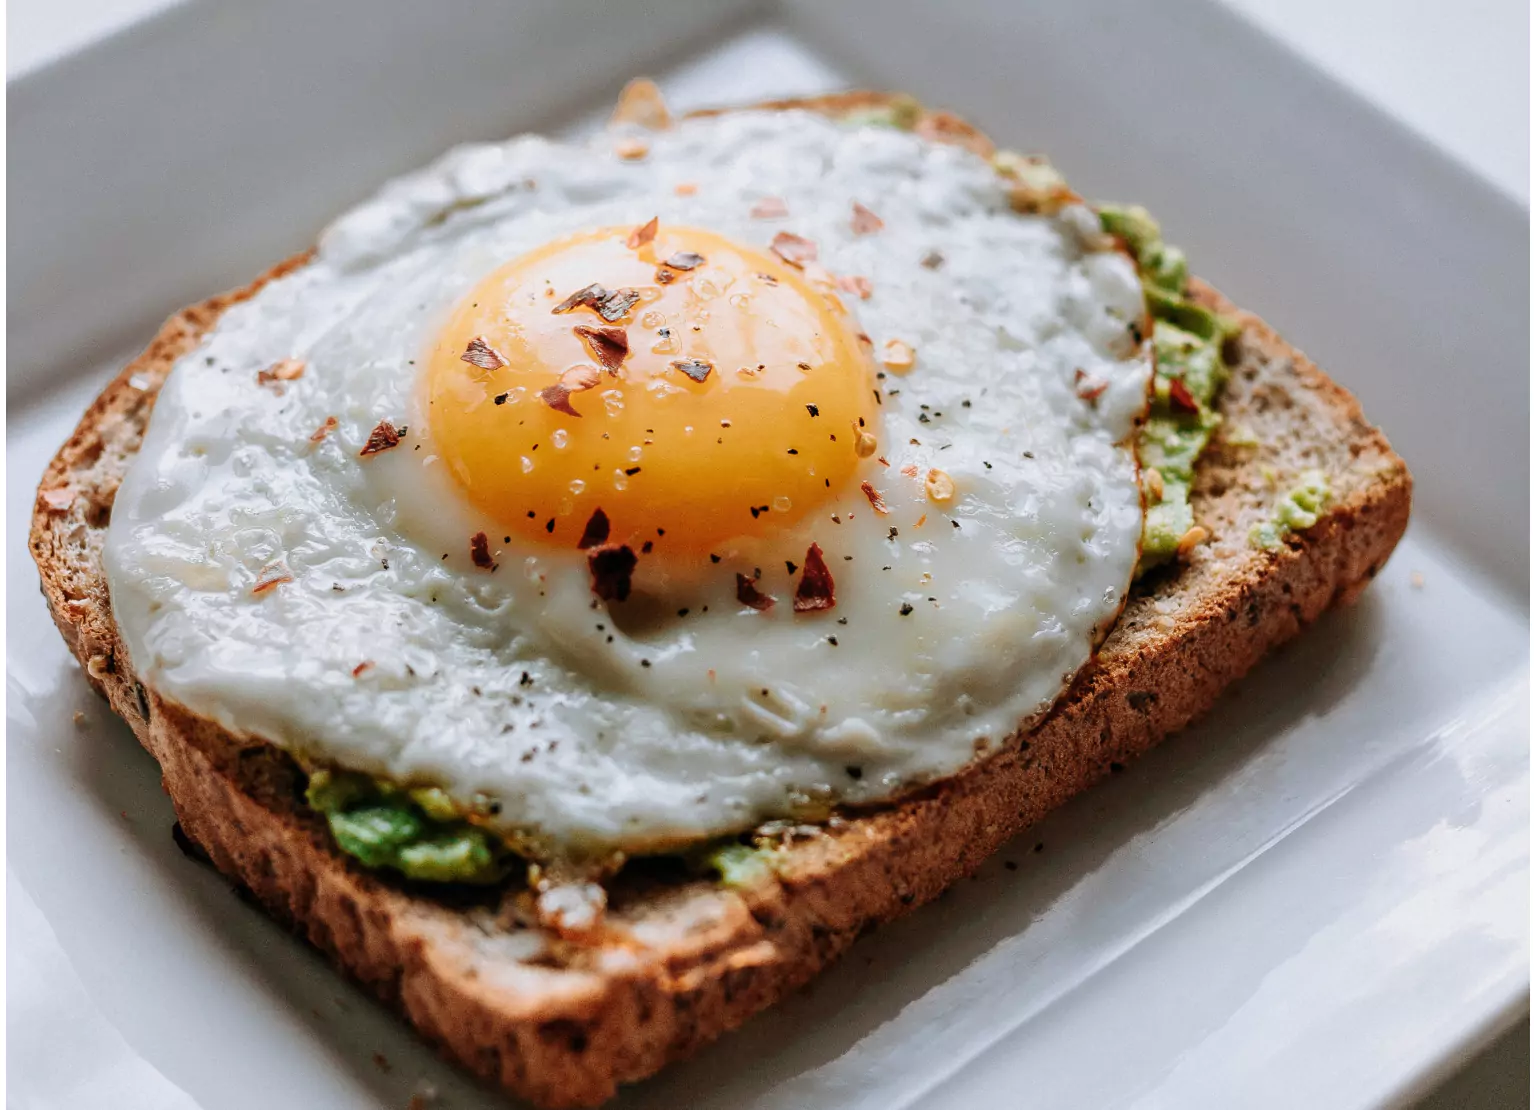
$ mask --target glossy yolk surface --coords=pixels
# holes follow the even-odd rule
[[[597,229],[546,244],[493,272],[458,305],[430,353],[424,385],[435,449],[471,501],[524,541],[574,548],[597,507],[609,518],[612,543],[651,544],[655,558],[704,557],[730,538],[768,533],[804,516],[854,475],[860,427],[873,433],[871,364],[840,299],[776,257],[697,228],[661,226],[653,241],[635,244],[633,227]]]

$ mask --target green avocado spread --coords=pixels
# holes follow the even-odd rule
[[[1276,502],[1272,520],[1257,524],[1250,530],[1249,538],[1253,546],[1268,550],[1279,548],[1286,533],[1306,530],[1318,521],[1320,513],[1330,501],[1331,491],[1326,475],[1321,470],[1309,470],[1301,474],[1297,485]]]
[[[839,118],[843,124],[849,126],[869,126],[886,127],[902,130],[911,130],[916,126],[923,112],[919,102],[910,96],[895,95],[882,102],[878,102],[846,112]]]
[[[1230,324],[1186,296],[1187,264],[1182,251],[1163,242],[1158,224],[1142,207],[1105,205],[1098,209],[1103,228],[1123,241],[1138,262],[1152,321],[1156,368],[1150,412],[1140,434],[1139,451],[1147,509],[1138,574],[1167,561],[1176,554],[1179,542],[1195,523],[1190,498],[1195,465],[1221,420],[1213,405],[1229,374],[1221,350],[1230,333]]]
[[[704,869],[716,875],[723,886],[734,888],[749,888],[772,871],[767,850],[760,847],[735,843],[729,843],[708,853],[703,860]]]
[[[318,770],[310,775],[305,797],[310,806],[325,815],[337,846],[369,867],[392,869],[411,879],[436,882],[494,883],[505,875],[510,854],[484,830],[463,819],[444,791],[433,788],[401,788],[359,773]]]

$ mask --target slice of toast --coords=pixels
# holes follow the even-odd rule
[[[170,319],[146,350],[104,390],[45,472],[29,540],[54,620],[91,681],[159,762],[181,827],[215,864],[469,1070],[544,1107],[590,1106],[705,1044],[810,979],[863,932],[937,896],[1016,832],[1207,710],[1223,688],[1332,605],[1352,600],[1378,571],[1407,526],[1411,481],[1404,464],[1350,396],[1265,325],[1195,280],[1191,295],[1241,322],[1220,410],[1241,436],[1218,436],[1198,466],[1193,509],[1212,537],[1185,561],[1141,581],[1097,657],[1042,725],[963,773],[884,809],[840,816],[821,828],[798,830],[770,854],[771,866],[727,885],[659,865],[632,865],[611,885],[611,916],[628,943],[581,946],[556,939],[498,910],[497,899],[404,882],[366,869],[334,847],[325,820],[303,803],[304,775],[283,752],[257,738],[234,736],[141,686],[114,625],[100,555],[115,492],[140,443],[160,385],[178,356],[195,347],[224,309],[308,260],[299,255],[243,289],[186,309]],[[1247,539],[1300,471],[1323,470],[1334,496],[1317,524],[1269,551]],[[918,131],[986,150],[986,138],[945,113],[923,113]],[[771,105],[844,113],[891,103],[883,94],[857,93]]]

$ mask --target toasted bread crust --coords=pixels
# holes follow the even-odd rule
[[[1262,446],[1254,450],[1216,441],[1200,464],[1194,512],[1215,535],[1188,563],[1139,585],[1094,663],[1038,730],[1010,738],[993,757],[901,804],[846,818],[775,853],[775,873],[742,890],[686,879],[615,889],[611,916],[632,938],[623,946],[575,948],[366,870],[334,848],[323,819],[302,804],[303,773],[276,747],[230,734],[139,685],[113,622],[99,555],[115,491],[146,427],[156,391],[177,357],[195,347],[225,309],[308,260],[298,255],[243,290],[180,311],[100,396],[44,474],[29,540],[53,618],[91,681],[159,762],[178,820],[216,866],[413,1023],[421,1033],[478,1075],[544,1107],[590,1106],[707,1043],[808,980],[867,930],[935,897],[1019,830],[1209,709],[1221,690],[1330,606],[1355,598],[1387,558],[1408,523],[1411,482],[1405,467],[1349,395],[1263,324],[1196,282],[1195,296],[1242,321],[1232,380],[1220,404],[1229,425],[1252,425]],[[1336,497],[1318,524],[1271,552],[1252,549],[1245,533],[1274,496],[1268,472],[1326,469]],[[839,113],[889,102],[882,94],[856,93],[773,104]],[[928,113],[923,123],[968,145],[989,142],[951,117]],[[67,509],[55,491],[76,492]]]

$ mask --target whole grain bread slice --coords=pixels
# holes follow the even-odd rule
[[[727,885],[659,867],[629,867],[610,891],[610,918],[625,942],[582,946],[558,939],[501,910],[495,899],[413,885],[368,870],[335,848],[324,819],[303,804],[304,775],[284,753],[258,738],[232,735],[139,684],[114,625],[100,555],[115,492],[141,441],[159,387],[177,357],[194,348],[226,308],[308,260],[298,255],[245,288],[180,311],[101,394],[45,472],[35,506],[30,544],[54,620],[91,681],[157,760],[181,826],[217,867],[384,1001],[399,1009],[427,1039],[487,1081],[545,1107],[590,1106],[695,1050],[807,981],[867,930],[935,897],[1009,838],[1102,776],[1204,713],[1226,686],[1332,605],[1354,599],[1380,568],[1407,526],[1411,481],[1405,466],[1347,393],[1258,320],[1195,279],[1191,295],[1241,323],[1220,410],[1241,437],[1218,435],[1198,468],[1193,507],[1212,537],[1184,562],[1139,582],[1097,657],[1042,725],[963,773],[882,810],[841,815],[824,826],[787,837],[750,881]],[[1334,496],[1319,522],[1272,551],[1251,546],[1250,528],[1270,518],[1283,481],[1312,468],[1325,472]],[[983,135],[947,114],[922,112],[916,127],[930,136],[989,150]],[[891,104],[884,94],[855,93],[772,104],[841,114]]]

